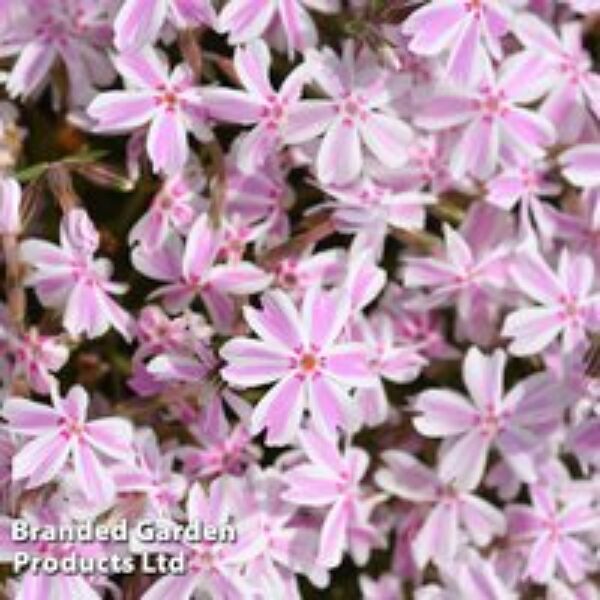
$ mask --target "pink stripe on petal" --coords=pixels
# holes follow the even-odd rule
[[[312,421],[320,433],[328,437],[335,436],[338,428],[348,429],[352,428],[351,417],[351,405],[352,401],[345,391],[336,382],[321,375],[317,375],[307,381],[310,411]]]
[[[231,294],[243,294],[243,295],[256,293],[267,288],[272,280],[272,276],[253,264],[245,261],[236,264],[222,265],[217,266],[212,269],[208,278],[209,283],[221,292]]]
[[[183,117],[175,110],[162,109],[155,116],[149,128],[147,143],[147,150],[155,172],[161,171],[169,175],[175,174],[183,168],[188,158],[189,152],[185,127]]]
[[[139,48],[154,41],[166,17],[168,5],[168,0],[126,0],[117,15],[114,23],[115,31],[115,44],[121,52]]]
[[[340,335],[348,320],[351,308],[349,298],[341,293],[333,292],[327,292],[315,286],[308,290],[305,295],[302,306],[302,322],[311,344],[318,349],[328,348]]]
[[[338,499],[340,494],[338,486],[338,481],[329,470],[325,470],[309,465],[304,464],[293,468],[286,472],[285,477],[288,483],[288,487],[281,495],[282,499],[291,503],[317,507],[330,505]]]
[[[506,362],[506,355],[502,350],[498,350],[489,356],[484,354],[476,347],[471,347],[468,352],[463,363],[463,379],[472,399],[482,411],[489,407],[495,411],[499,410],[503,394],[503,381]]]
[[[16,480],[26,478],[35,474],[35,485],[40,485],[50,480],[55,476],[65,463],[69,449],[68,441],[56,431],[50,431],[28,443],[12,458],[12,478]]]
[[[568,537],[563,537],[557,545],[556,550],[558,561],[564,570],[568,580],[572,583],[578,583],[582,581],[586,573],[588,564],[584,557],[587,553],[587,549],[583,544],[576,540]]]
[[[203,279],[206,275],[216,257],[221,240],[216,231],[210,226],[207,215],[203,213],[194,223],[187,237],[182,262],[182,275],[187,280],[191,280],[192,278]]]
[[[56,427],[59,418],[55,411],[48,406],[22,398],[13,397],[6,400],[2,410],[2,415],[8,422],[10,429],[13,431],[30,435],[42,433]]]
[[[319,179],[323,184],[335,184],[340,185],[349,184],[359,176],[363,165],[363,159],[359,135],[358,126],[339,117],[331,124],[326,132],[317,155],[316,166]]]
[[[67,417],[79,423],[85,422],[89,403],[89,397],[84,388],[80,385],[76,385],[70,389],[66,396],[62,397],[55,393],[53,395],[53,401],[58,411]]]
[[[560,158],[565,176],[573,183],[581,187],[592,187],[600,184],[600,144],[588,144],[578,146],[562,154]]]
[[[276,384],[260,401],[253,412],[251,421],[253,434],[257,434],[267,427],[267,440],[270,445],[282,445],[290,443],[298,430],[305,402],[304,395],[304,384],[298,377],[291,376]]]
[[[557,542],[552,540],[549,535],[545,534],[536,540],[530,551],[529,559],[527,567],[527,573],[535,581],[539,583],[546,583],[551,579],[555,572],[556,568],[556,554]]]
[[[469,404],[463,396],[453,391],[440,389],[441,390],[428,390],[418,395],[415,405],[416,410],[423,414],[413,419],[414,425],[419,432],[428,437],[441,437],[459,434],[473,427],[476,422],[477,414],[473,406]]]
[[[262,310],[257,310],[250,307],[244,307],[244,316],[252,329],[269,344],[274,344],[282,350],[287,351],[304,347],[304,334],[301,328],[300,317],[297,309],[287,295],[280,291],[271,291],[262,296]]]
[[[407,159],[407,149],[412,137],[411,129],[401,120],[382,114],[371,112],[365,121],[361,121],[359,125],[362,139],[372,153],[387,167],[395,168],[404,164]]]
[[[325,518],[321,531],[317,562],[327,568],[332,568],[340,564],[345,547],[347,538],[347,531],[350,524],[350,506],[341,499],[330,509]]]
[[[123,91],[112,91],[98,95],[88,109],[89,115],[98,121],[95,130],[99,132],[112,132],[127,131],[142,126],[151,120],[156,110],[156,104],[152,95],[147,92]]]
[[[288,143],[295,144],[306,142],[322,134],[336,117],[336,110],[334,102],[326,100],[318,100],[308,99],[301,102],[291,108],[288,114],[288,119],[285,128],[284,137]]]
[[[57,56],[53,46],[39,42],[35,37],[33,41],[25,45],[12,69],[6,85],[7,89],[12,97],[19,96],[27,96],[32,94],[40,88],[44,80],[48,75]]]
[[[565,282],[561,281],[548,265],[542,257],[537,253],[528,253],[518,257],[510,270],[511,276],[520,289],[536,301],[542,304],[550,305],[559,303],[567,290],[565,288]]]
[[[108,417],[87,423],[85,429],[85,437],[89,442],[93,446],[102,453],[118,461],[130,461],[133,457],[132,441],[133,435],[133,430],[131,424],[124,419],[117,417]]]
[[[451,3],[447,2],[441,5],[428,4],[413,13],[403,24],[402,30],[406,34],[414,36],[409,45],[411,51],[421,55],[432,56],[438,54],[450,45],[457,34],[465,15],[464,9],[455,2]]]
[[[480,36],[480,24],[477,18],[472,17],[465,20],[458,38],[453,44],[451,53],[449,55],[447,67],[448,73],[453,81],[459,84],[467,84],[470,82],[476,83],[481,71],[481,64],[486,58],[481,47]]]
[[[203,97],[204,103],[210,115],[215,119],[227,122],[245,124],[253,124],[260,120],[263,113],[263,104],[261,100],[253,97],[245,92],[236,90],[223,88],[211,89],[204,90]]]
[[[257,38],[262,35],[274,17],[277,4],[276,0],[265,0],[261,6],[257,7],[255,0],[230,0],[226,5],[219,15],[219,30],[229,32],[228,42],[232,44],[237,44],[250,41]]]
[[[100,462],[87,442],[81,440],[74,445],[73,456],[76,476],[82,491],[88,499],[101,503],[110,499],[114,493],[114,483],[107,470]]]
[[[458,439],[448,451],[442,457],[439,470],[440,476],[445,482],[454,482],[460,489],[467,490],[475,489],[483,477],[491,441],[478,428],[470,431]]]
[[[369,367],[366,354],[366,349],[360,344],[349,343],[345,344],[338,344],[328,349],[325,359],[325,368],[328,373],[332,375],[342,384],[347,386],[370,387],[376,380],[373,372]]]
[[[536,354],[545,348],[560,334],[563,329],[562,319],[559,315],[561,309],[552,307],[553,308],[534,308],[522,309],[509,314],[505,321],[502,331],[502,336],[515,338],[509,346],[509,352],[517,356]]]
[[[269,72],[271,64],[270,50],[263,40],[257,40],[244,47],[238,47],[235,52],[234,61],[237,73],[246,89],[256,98],[265,99],[274,93],[269,78]]]

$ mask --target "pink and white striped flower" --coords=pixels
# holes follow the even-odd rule
[[[163,296],[166,308],[172,312],[179,312],[188,306],[197,295],[201,297],[217,327],[226,328],[230,326],[233,313],[233,303],[230,296],[250,294],[264,290],[270,283],[271,277],[261,269],[249,261],[241,260],[234,263],[217,263],[217,258],[222,242],[222,230],[217,231],[210,226],[207,214],[201,214],[191,228],[184,246],[182,239],[175,235],[169,237],[163,246],[151,252],[139,245],[132,252],[132,261],[137,269],[150,278],[168,283],[154,292],[154,296]]]
[[[188,130],[201,141],[208,141],[213,136],[205,123],[206,114],[200,88],[195,85],[193,71],[185,64],[180,64],[169,74],[167,66],[155,51],[148,47],[135,53],[121,54],[114,58],[115,66],[128,87],[124,90],[103,92],[95,98],[88,108],[88,113],[96,122],[95,131],[103,133],[124,133],[149,124],[146,147],[155,172],[159,171],[172,176],[183,168],[189,157],[187,134]]]
[[[582,26],[580,21],[573,21],[562,24],[560,28],[560,36],[540,19],[530,14],[519,16],[514,32],[531,54],[537,57],[546,68],[544,78],[548,94],[540,108],[540,113],[554,124],[561,140],[569,143],[577,140],[585,127],[590,125],[593,114],[600,116],[600,75],[593,72],[591,58],[583,46]]]
[[[274,90],[269,79],[271,56],[268,46],[261,39],[237,48],[234,55],[234,63],[237,74],[247,92],[225,88],[207,88],[204,94],[205,102],[210,115],[218,120],[249,125],[254,124],[254,128],[242,137],[237,153],[237,163],[242,171],[251,173],[261,168],[274,152],[282,146],[289,113],[299,100],[306,76],[304,66],[296,67],[281,84],[279,92]]]
[[[173,23],[177,29],[183,29],[187,27],[212,26],[216,25],[216,14],[212,5],[212,0],[124,0],[114,21],[115,39],[115,46],[122,52],[137,50],[156,41],[166,21]]]
[[[555,142],[556,134],[553,124],[546,117],[522,106],[540,97],[544,90],[540,88],[539,77],[543,69],[535,57],[516,55],[505,61],[497,76],[489,63],[476,84],[466,87],[444,86],[416,117],[416,124],[430,131],[441,131],[456,127],[460,129],[458,142],[451,153],[450,170],[453,176],[458,179],[469,173],[484,180],[494,173],[501,158],[541,159],[544,155],[544,149]]]
[[[461,84],[477,82],[481,73],[481,66],[488,58],[488,54],[498,60],[502,57],[501,39],[508,33],[511,25],[512,15],[507,3],[500,0],[434,0],[415,11],[403,24],[402,32],[412,37],[408,48],[417,55],[434,56],[448,51],[447,72],[451,78]]]
[[[282,31],[289,57],[293,56],[295,51],[303,52],[317,44],[317,29],[306,8],[314,8],[326,13],[331,13],[339,10],[340,4],[339,0],[229,0],[219,15],[219,30],[228,33],[228,43],[236,45],[254,40],[272,31],[276,28]]]
[[[114,71],[104,51],[110,42],[110,25],[107,16],[107,0],[92,2],[84,0],[24,0],[16,5],[11,18],[7,19],[8,27],[0,32],[0,54],[18,56],[7,82],[7,88],[11,96],[29,97],[40,93],[50,78],[50,73],[58,60],[66,67],[69,84],[68,93],[71,104],[80,106],[90,101],[96,92],[96,87],[109,85],[114,78]]]
[[[263,295],[261,310],[245,307],[243,312],[247,322],[261,339],[235,338],[227,342],[221,349],[221,354],[227,362],[221,375],[233,385],[246,388],[275,383],[255,408],[252,418],[252,432],[256,434],[266,428],[268,444],[283,445],[293,440],[299,429],[304,410],[308,406],[313,423],[323,433],[332,435],[338,427],[352,429],[354,407],[353,400],[348,393],[350,388],[370,386],[373,382],[373,377],[368,367],[365,350],[361,344],[339,341],[349,317],[351,308],[349,298],[337,292],[326,292],[314,286],[305,294],[300,311],[285,293],[276,290]]]
[[[94,259],[94,254],[99,245],[99,234],[83,209],[74,209],[62,218],[60,233],[60,246],[42,240],[28,239],[20,244],[21,258],[35,270],[26,277],[26,284],[34,288],[41,303],[45,306],[64,310],[63,323],[68,332],[74,336],[85,332],[89,337],[98,337],[107,331],[110,326],[114,326],[126,339],[130,338],[131,317],[111,298],[110,294],[124,294],[127,286],[110,281],[111,263],[106,259]]]
[[[87,392],[80,386],[74,386],[63,399],[55,387],[52,391],[52,407],[23,398],[13,397],[7,399],[1,414],[8,422],[8,428],[13,433],[32,438],[14,455],[12,463],[12,475],[15,480],[26,479],[28,488],[38,487],[57,478],[69,461],[74,469],[77,481],[82,491],[89,500],[101,503],[103,499],[111,499],[115,490],[114,483],[106,465],[101,461],[98,455],[120,462],[127,462],[131,456],[132,427],[124,418],[112,417],[87,421],[89,398]]]
[[[557,272],[554,272],[537,251],[532,250],[521,255],[511,269],[512,278],[524,295],[539,305],[518,309],[507,315],[502,332],[503,336],[513,338],[509,346],[509,351],[516,356],[531,355],[543,350],[555,339],[561,335],[563,351],[570,352],[580,344],[585,344],[587,330],[597,330],[600,306],[600,292],[594,292],[595,282],[594,264],[591,258],[585,255],[574,255],[565,249],[560,255]]]
[[[361,65],[355,55],[354,45],[348,43],[344,47],[341,59],[329,47],[320,52],[314,51],[307,54],[305,67],[329,99],[304,100],[290,110],[286,141],[292,144],[303,143],[323,136],[316,158],[316,171],[321,184],[345,185],[352,183],[360,176],[364,166],[364,152],[365,148],[387,167],[397,168],[407,160],[407,144],[412,136],[411,129],[390,111],[390,103],[394,94],[393,74],[380,68],[376,70],[369,64]]]
[[[361,481],[365,476],[369,462],[368,456],[364,450],[356,447],[347,447],[342,454],[338,448],[336,438],[323,437],[315,431],[306,430],[299,435],[300,444],[309,460],[291,468],[283,475],[288,487],[282,494],[282,499],[294,504],[313,507],[328,508],[321,530],[317,562],[324,567],[331,568],[339,565],[350,541],[351,529],[361,529],[368,530],[374,527],[369,522],[370,513],[379,499],[374,494],[370,496],[361,486]]]
[[[527,560],[526,575],[538,583],[548,583],[556,574],[559,567],[570,583],[578,583],[583,579],[592,559],[589,549],[577,536],[598,530],[600,526],[600,513],[584,498],[577,498],[566,502],[559,508],[555,495],[549,487],[542,485],[536,485],[529,488],[532,506],[519,504],[507,506],[508,531],[516,540],[525,541],[530,545],[529,555]]]
[[[423,506],[425,515],[417,529],[410,545],[416,565],[421,569],[431,560],[438,566],[450,565],[456,557],[460,547],[460,537],[463,532],[478,546],[486,546],[493,538],[505,534],[506,522],[502,511],[486,501],[458,485],[449,484],[441,479],[433,470],[427,467],[406,451],[388,450],[382,455],[386,465],[375,473],[375,481],[381,489],[404,500]]]
[[[557,385],[553,379],[544,374],[537,374],[521,381],[506,395],[503,382],[507,357],[505,351],[497,350],[490,356],[485,355],[476,347],[470,347],[463,363],[463,380],[469,392],[470,399],[450,389],[428,389],[417,395],[414,407],[419,414],[413,420],[416,430],[428,437],[450,438],[453,444],[442,454],[439,473],[441,478],[448,482],[455,481],[463,489],[474,489],[482,479],[490,450],[494,446],[512,470],[525,482],[532,483],[538,479],[535,463],[535,451],[541,444],[535,434],[536,428],[556,419],[561,405],[551,398],[559,396],[556,391]]]

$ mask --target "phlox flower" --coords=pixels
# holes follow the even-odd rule
[[[191,488],[186,501],[186,511],[189,524],[196,521],[207,524],[222,525],[228,523],[228,517],[238,517],[229,521],[236,529],[236,538],[233,542],[204,540],[197,542],[143,544],[139,549],[169,553],[184,553],[189,570],[183,575],[165,575],[156,582],[142,595],[142,600],[162,600],[166,598],[176,598],[180,600],[188,600],[198,591],[208,595],[229,600],[237,598],[250,598],[253,584],[243,572],[244,567],[264,551],[264,539],[259,534],[256,519],[232,511],[231,493],[224,478],[217,478],[204,490],[200,483],[195,483]]]
[[[312,8],[328,13],[337,11],[340,6],[339,0],[229,0],[219,15],[219,30],[228,33],[228,42],[235,45],[251,41],[271,32],[275,27],[282,30],[283,38],[281,45],[286,47],[290,57],[297,51],[303,52],[308,48],[314,47],[317,42],[317,29],[306,8]]]
[[[583,46],[581,23],[574,21],[561,24],[559,36],[540,19],[530,14],[520,16],[514,29],[515,33],[530,53],[537,57],[546,67],[544,74],[548,93],[540,108],[540,112],[554,124],[561,140],[568,142],[576,141],[584,128],[590,121],[590,111],[600,116],[600,76],[592,71],[592,60]]]
[[[540,196],[556,196],[560,191],[560,186],[550,181],[548,177],[548,166],[542,163],[521,162],[515,165],[506,165],[494,178],[488,179],[486,201],[504,210],[512,210],[518,203],[519,207],[519,224],[521,233],[524,237],[535,241],[537,237],[534,227],[534,222],[540,233],[546,240],[552,238],[556,227],[555,221],[552,217],[551,209],[541,200]]]
[[[425,511],[425,516],[410,546],[417,565],[421,570],[431,559],[438,566],[449,565],[457,555],[460,545],[460,535],[463,530],[477,546],[487,546],[493,538],[505,534],[506,524],[503,513],[491,504],[466,490],[459,485],[451,485],[441,480],[436,473],[405,451],[388,450],[382,454],[386,465],[376,472],[375,481],[381,489],[404,500],[422,505]]]
[[[36,328],[32,328],[20,335],[9,331],[7,335],[8,343],[13,359],[12,377],[23,375],[33,390],[41,394],[48,394],[55,383],[56,379],[53,373],[59,370],[67,361],[69,357],[69,350],[59,337],[40,334]],[[0,338],[4,336],[0,332]]]
[[[110,281],[111,263],[106,259],[93,259],[99,244],[98,232],[83,209],[73,209],[64,216],[61,223],[59,246],[43,240],[28,239],[20,244],[21,258],[34,269],[26,278],[27,285],[33,286],[41,303],[45,306],[64,310],[63,323],[67,331],[74,336],[85,332],[89,337],[97,337],[105,333],[110,326],[114,326],[125,338],[129,340],[131,323],[129,315],[111,298],[110,294],[123,294],[127,287]]]
[[[349,388],[369,386],[373,381],[363,346],[359,343],[339,341],[350,314],[350,301],[345,295],[335,291],[327,292],[314,287],[306,292],[300,310],[283,291],[272,291],[263,295],[261,310],[244,306],[244,318],[261,340],[238,337],[227,342],[221,349],[221,355],[228,362],[221,372],[225,380],[237,387],[252,387],[275,383],[259,402],[252,415],[251,428],[255,434],[267,428],[267,444],[282,445],[292,441],[299,429],[304,409],[309,408],[312,420],[321,432],[332,435],[338,426],[347,429],[352,428],[354,401],[348,393]]]
[[[538,98],[542,92],[539,80],[539,71],[544,71],[535,58],[521,55],[516,55],[505,61],[497,74],[487,65],[482,76],[475,84],[466,87],[442,86],[432,100],[425,105],[415,119],[416,124],[430,131],[442,131],[453,127],[460,128],[459,139],[451,153],[449,169],[456,180],[468,174],[484,180],[494,173],[501,157],[511,157],[527,159],[539,159],[544,157],[544,148],[554,143],[556,136],[553,124],[543,115],[522,106]]]
[[[597,328],[600,305],[600,293],[594,293],[595,277],[593,260],[587,255],[574,255],[565,249],[560,254],[557,271],[553,270],[537,251],[532,250],[522,253],[515,262],[510,271],[514,281],[525,296],[538,304],[538,306],[519,308],[507,315],[502,331],[503,336],[513,338],[509,346],[509,351],[516,356],[530,355],[542,351],[557,337],[561,335],[563,351],[569,352],[586,341],[586,331]]]
[[[173,449],[162,452],[154,431],[150,429],[142,429],[137,432],[133,442],[134,459],[128,462],[114,465],[111,470],[111,474],[114,480],[116,492],[120,494],[137,493],[146,496],[145,516],[162,517],[170,516],[180,500],[184,497],[187,486],[186,477],[174,471],[173,466],[175,455]]]
[[[57,478],[68,461],[72,462],[78,484],[81,490],[89,500],[100,502],[113,496],[115,489],[114,483],[107,467],[100,459],[98,454],[116,461],[128,462],[131,457],[132,428],[129,422],[118,417],[110,417],[87,421],[89,396],[82,386],[74,386],[63,398],[54,387],[52,391],[52,406],[17,397],[8,398],[2,410],[2,416],[7,420],[9,431],[32,439],[26,442],[12,459],[12,475],[15,480],[26,479],[28,488],[37,487]]]
[[[89,101],[96,91],[96,87],[110,84],[114,78],[114,71],[104,51],[110,40],[110,25],[106,16],[107,4],[106,0],[91,2],[84,0],[25,0],[19,2],[8,21],[9,26],[0,32],[0,54],[18,56],[7,81],[7,88],[11,96],[29,97],[42,91],[56,62],[60,60],[66,69],[69,83],[69,97],[72,104],[82,105]]]
[[[210,226],[207,214],[201,214],[191,228],[184,245],[178,236],[171,236],[162,247],[151,253],[138,245],[132,253],[132,261],[139,271],[151,278],[168,284],[155,291],[154,295],[162,297],[168,310],[172,312],[178,312],[186,308],[198,294],[205,304],[216,327],[225,328],[231,324],[233,305],[230,295],[241,295],[255,293],[264,289],[270,284],[270,278],[266,273],[249,261],[239,261],[233,264],[217,264],[216,260],[221,245],[222,231],[216,231]]]
[[[290,110],[286,139],[287,143],[296,144],[306,142],[322,136],[316,158],[316,173],[321,184],[348,185],[359,177],[364,167],[364,148],[368,149],[377,159],[390,168],[400,167],[406,160],[406,146],[412,135],[411,129],[401,120],[392,114],[389,106],[394,94],[394,86],[390,72],[367,65],[362,65],[356,56],[353,44],[349,43],[344,46],[341,59],[329,48],[308,53],[306,59],[306,69],[329,98],[304,100]]]
[[[131,245],[138,240],[146,249],[153,250],[162,245],[173,230],[186,235],[202,208],[206,208],[206,200],[200,196],[206,184],[205,179],[198,165],[191,164],[165,181],[158,193],[154,196],[150,209],[146,211],[129,232],[128,240]]]
[[[274,151],[278,150],[283,143],[289,112],[299,100],[306,76],[305,67],[299,66],[289,74],[281,85],[279,91],[274,90],[269,78],[271,55],[268,47],[263,40],[257,40],[246,45],[235,48],[234,63],[237,74],[246,91],[223,88],[207,88],[204,93],[205,102],[210,115],[217,120],[221,121],[251,125],[255,125],[251,131],[243,136],[237,149],[237,164],[242,171],[252,173],[262,166]]]
[[[444,240],[444,249],[435,250],[433,257],[409,256],[405,258],[404,283],[407,288],[425,288],[428,292],[427,297],[418,297],[413,306],[423,309],[455,304],[458,318],[456,326],[460,336],[484,344],[490,343],[495,332],[495,324],[500,304],[508,298],[507,279],[508,268],[512,260],[513,245],[507,237],[511,233],[510,220],[496,209],[480,203],[474,207],[458,231],[445,224],[443,228]]]
[[[389,228],[396,228],[408,230],[419,230],[424,228],[426,216],[426,207],[437,202],[433,195],[417,191],[396,189],[392,186],[368,177],[364,177],[349,186],[329,186],[324,189],[335,199],[330,205],[334,208],[334,218],[340,231],[363,235],[379,254],[385,240]]]
[[[535,434],[536,428],[556,418],[561,405],[552,399],[552,394],[558,397],[556,381],[542,373],[533,375],[519,383],[505,394],[503,382],[507,357],[505,351],[497,350],[491,355],[485,355],[476,347],[470,347],[463,362],[463,379],[469,393],[469,399],[459,393],[449,389],[427,389],[416,396],[414,407],[418,414],[413,421],[415,428],[426,437],[450,438],[452,443],[441,455],[439,475],[446,482],[456,481],[462,489],[474,489],[482,480],[490,450],[493,446],[521,480],[532,484],[538,477],[535,462],[535,452],[541,443]]]
[[[567,501],[560,508],[552,490],[542,484],[529,487],[532,506],[518,504],[507,506],[508,533],[519,541],[527,542],[529,550],[525,575],[539,583],[547,583],[556,573],[558,569],[565,574],[570,583],[579,583],[584,577],[591,559],[588,546],[579,539],[577,535],[599,530],[600,524],[600,513],[583,498]]]
[[[353,340],[363,342],[368,349],[370,363],[372,368],[378,375],[375,385],[368,388],[361,388],[356,391],[355,396],[360,408],[363,424],[372,427],[383,424],[389,416],[389,410],[387,394],[383,382],[385,380],[400,384],[408,383],[417,379],[421,371],[428,363],[427,359],[420,355],[418,345],[406,345],[399,343],[395,338],[395,334],[391,318],[386,313],[378,313],[368,319],[361,315],[355,318],[351,328]]]
[[[265,542],[264,551],[248,565],[248,572],[253,581],[259,582],[258,587],[265,596],[284,595],[291,598],[300,598],[296,573],[304,573],[315,586],[326,579],[326,570],[315,562],[315,554],[318,549],[319,531],[298,517],[300,507],[284,500],[283,495],[287,487],[284,476],[277,468],[260,469],[254,465],[246,472],[239,495],[235,500],[237,506],[245,513],[255,515],[259,524],[260,534]]]
[[[167,67],[155,50],[148,47],[139,51],[119,55],[114,58],[115,67],[128,86],[126,90],[104,92],[97,96],[88,107],[88,113],[96,123],[94,130],[103,133],[124,133],[149,124],[146,146],[154,171],[174,175],[185,166],[189,156],[187,132],[191,131],[201,141],[208,141],[213,136],[205,123],[206,114],[200,88],[195,85],[193,71],[185,64],[181,64],[169,74]]]
[[[315,431],[306,430],[299,435],[300,445],[310,461],[293,467],[286,471],[284,479],[288,486],[282,495],[283,499],[294,504],[306,506],[327,508],[320,535],[318,554],[315,560],[329,569],[340,564],[343,554],[350,542],[351,529],[369,529],[373,527],[369,522],[369,516],[377,500],[366,493],[360,485],[368,467],[368,456],[364,450],[356,447],[347,447],[343,453],[338,450],[336,438],[324,437]]]
[[[411,37],[408,49],[417,55],[434,56],[448,50],[447,71],[452,79],[461,84],[476,82],[481,72],[481,65],[487,58],[487,53],[497,60],[502,57],[501,39],[509,30],[513,16],[510,7],[500,0],[435,0],[415,10],[403,24],[402,32]]]
[[[124,0],[114,21],[115,39],[115,46],[122,52],[137,50],[156,41],[164,24],[167,20],[180,29],[205,25],[214,26],[216,22],[216,14],[212,5],[212,0]]]

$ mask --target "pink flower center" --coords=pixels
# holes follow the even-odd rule
[[[350,126],[355,125],[357,120],[365,121],[368,116],[368,111],[366,108],[366,104],[363,98],[359,96],[354,96],[350,94],[347,94],[342,101],[340,101],[336,107],[336,111],[342,116],[344,124]]]
[[[81,438],[85,432],[85,423],[81,423],[73,419],[68,419],[64,417],[60,419],[59,424],[62,428],[61,434],[68,439],[72,437]]]
[[[501,430],[503,426],[503,415],[496,412],[492,404],[490,402],[487,406],[485,411],[478,416],[478,424],[483,435],[489,436],[493,436],[497,434],[499,430]]]
[[[286,115],[288,103],[286,99],[273,95],[267,98],[267,103],[262,110],[262,116],[266,123],[267,127],[272,130],[276,130],[280,128],[282,122]]]
[[[179,104],[178,90],[174,88],[170,89],[163,85],[162,85],[157,88],[159,93],[155,97],[155,103],[158,105],[162,105],[166,110],[171,112],[175,110]]]
[[[316,369],[319,363],[318,358],[314,354],[310,353],[304,353],[300,358],[299,362],[299,366],[300,370],[306,374],[313,373]]]
[[[506,96],[502,90],[494,90],[489,86],[483,86],[480,91],[480,95],[479,99],[475,101],[476,108],[483,113],[483,116],[486,121],[492,121],[496,118],[504,115],[507,111]]]
[[[466,0],[464,4],[464,9],[465,7],[466,12],[472,13],[477,18],[481,16],[483,0]]]

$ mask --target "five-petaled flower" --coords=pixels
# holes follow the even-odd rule
[[[232,384],[244,387],[258,386],[276,382],[258,404],[252,416],[252,430],[256,434],[266,427],[269,444],[282,445],[290,442],[298,432],[305,407],[309,407],[312,420],[320,431],[328,435],[335,433],[337,427],[351,429],[354,418],[353,400],[348,393],[349,388],[370,386],[375,381],[367,363],[366,349],[359,343],[341,341],[340,338],[350,315],[350,301],[343,293],[329,292],[314,287],[306,292],[300,311],[283,291],[272,291],[263,296],[261,310],[245,306],[244,315],[249,325],[262,340],[237,337],[227,342],[220,351],[227,364],[222,371],[223,377]]]
[[[165,63],[153,49],[148,47],[142,50],[117,56],[114,60],[115,66],[128,86],[126,90],[104,92],[97,96],[88,108],[88,113],[96,122],[95,131],[105,133],[122,133],[149,124],[146,147],[154,169],[172,176],[184,167],[189,157],[187,132],[191,131],[200,141],[208,141],[213,135],[205,123],[206,115],[201,90],[194,82],[194,75],[186,64],[179,65],[169,74]]]
[[[69,461],[74,469],[77,481],[82,491],[89,500],[102,504],[106,500],[111,500],[115,490],[114,483],[107,466],[100,460],[98,454],[118,462],[131,460],[132,425],[119,416],[87,421],[89,398],[87,392],[80,386],[74,386],[63,398],[55,387],[52,391],[52,407],[20,397],[12,397],[7,400],[2,410],[2,415],[8,422],[10,432],[34,439],[25,443],[13,458],[12,471],[13,479],[26,479],[28,488],[37,487],[56,479]]]

